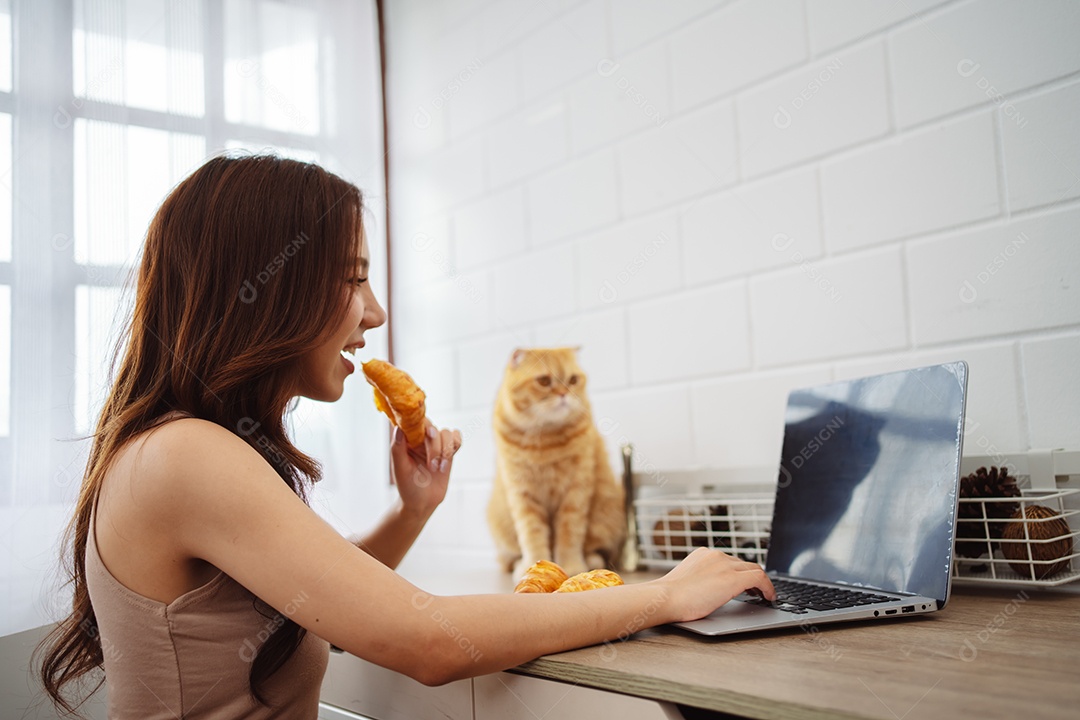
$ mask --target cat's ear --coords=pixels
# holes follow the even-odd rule
[[[525,358],[527,352],[525,349],[517,348],[512,354],[510,362],[510,366],[513,368],[517,368]]]

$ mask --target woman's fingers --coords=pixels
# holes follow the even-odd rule
[[[741,583],[743,591],[753,588],[761,591],[765,598],[771,601],[776,599],[775,590],[768,575],[761,566],[756,563],[739,560],[738,565],[734,568]]]
[[[428,421],[427,434],[427,455],[429,468],[434,472],[447,472],[454,456],[463,443],[461,433],[457,430],[444,429],[440,430]]]

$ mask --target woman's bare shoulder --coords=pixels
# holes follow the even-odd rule
[[[195,512],[216,493],[228,490],[221,486],[219,479],[224,469],[232,467],[240,470],[247,468],[276,476],[260,454],[241,438],[216,423],[194,417],[181,417],[144,431],[122,448],[110,470],[107,485],[114,485],[116,490],[125,490],[129,500],[149,520],[161,521],[180,513]]]

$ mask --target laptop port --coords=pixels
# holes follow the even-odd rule
[[[902,612],[905,613],[909,613],[914,612],[915,608],[914,605],[908,605],[910,606],[905,606],[902,608]]]
[[[896,608],[892,609],[885,610],[885,614],[888,615],[896,614],[898,612]]]

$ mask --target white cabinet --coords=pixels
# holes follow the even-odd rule
[[[401,674],[378,666],[348,654],[332,653],[319,700],[327,706],[320,717],[336,720],[352,720],[358,716],[366,720],[416,720],[422,718],[446,718],[450,720],[534,720],[538,718],[583,718],[616,717],[620,720],[681,720],[682,716],[671,704],[550,680],[502,672],[454,682],[435,688],[425,686]],[[346,711],[335,715],[334,708],[340,708]]]
[[[475,720],[532,720],[536,718],[617,718],[621,720],[681,720],[682,716],[672,704],[555,681],[506,673],[497,673],[473,678],[475,712]]]
[[[404,675],[381,667],[349,654],[332,652],[322,686],[320,698],[321,702],[376,720],[416,720],[422,718],[445,718],[449,720],[473,720],[472,686],[470,680],[460,680],[438,687],[428,687]]]

